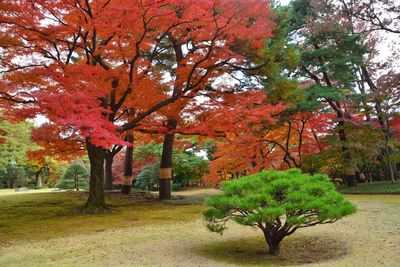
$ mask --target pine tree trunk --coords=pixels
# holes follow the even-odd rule
[[[278,243],[279,244],[269,245],[269,253],[268,251],[269,255],[271,255],[276,256],[280,254],[280,244]]]
[[[263,230],[265,239],[268,245],[269,251],[269,255],[277,256],[280,252],[280,242],[282,241],[283,237],[280,236],[279,233],[272,230],[272,226],[271,229],[265,229],[264,232]]]
[[[112,190],[112,182],[113,178],[112,167],[114,155],[111,153],[107,153],[105,161],[105,190]]]
[[[105,149],[101,147],[96,146],[87,139],[87,149],[90,162],[90,184],[89,197],[83,210],[84,212],[93,213],[102,212],[106,210],[105,200],[104,193],[104,171]]]
[[[127,146],[126,149],[124,167],[124,180],[121,189],[121,193],[124,194],[130,194],[132,186],[133,166],[132,162],[133,158],[133,138],[132,134],[127,134],[127,136],[126,141],[131,144],[131,146]]]
[[[351,152],[347,144],[347,138],[346,133],[344,127],[344,123],[343,118],[340,119],[343,119],[339,121],[339,140],[341,141],[342,145],[342,150],[344,165],[345,175],[345,179],[347,183],[348,186],[356,186],[356,179],[355,166],[353,165]]]
[[[172,159],[173,149],[174,137],[174,133],[166,133],[164,137],[164,141],[160,165],[160,169],[159,192],[159,196],[160,200],[171,199],[171,193],[172,171],[173,163]],[[177,121],[173,119],[169,119],[167,123],[168,130],[172,130],[176,129]]]

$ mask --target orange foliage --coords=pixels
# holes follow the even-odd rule
[[[313,113],[300,113],[293,114],[283,120],[279,114],[288,107],[282,104],[274,105],[265,103],[266,95],[261,91],[250,91],[239,94],[231,95],[225,98],[221,104],[220,108],[198,116],[204,121],[195,128],[188,129],[187,132],[196,131],[211,136],[217,137],[217,151],[214,155],[215,159],[210,162],[210,172],[204,179],[206,183],[214,184],[226,179],[230,179],[234,177],[258,172],[265,168],[286,169],[292,167],[301,167],[304,157],[319,151],[324,148],[319,139],[330,131],[332,115]]]
[[[231,49],[237,42],[244,43],[251,49],[262,49],[266,38],[270,37],[273,24],[270,19],[268,3],[262,0],[239,1],[235,0],[177,0],[159,1],[155,0],[111,1],[106,0],[92,1],[58,0],[52,1],[40,0],[32,1],[24,0],[18,1],[4,0],[0,7],[1,39],[13,38],[3,47],[1,65],[7,70],[3,75],[4,86],[0,89],[0,98],[10,100],[8,108],[13,107],[12,113],[20,119],[33,118],[39,113],[49,119],[51,123],[89,140],[93,144],[109,149],[113,145],[126,145],[121,138],[121,132],[154,123],[149,117],[176,115],[193,98],[197,96],[211,83],[233,66],[247,63],[246,59]],[[167,59],[172,49],[184,53],[177,58]],[[171,61],[168,68],[159,67],[160,62]],[[133,109],[133,116],[125,116],[128,109]]]
[[[32,129],[32,141],[41,147],[41,149],[29,152],[29,157],[30,159],[39,163],[43,161],[46,156],[48,156],[60,160],[64,160],[69,161],[75,159],[84,155],[85,151],[84,140],[80,137],[75,132],[71,131],[62,131],[61,128],[51,124],[43,124],[41,127]]]

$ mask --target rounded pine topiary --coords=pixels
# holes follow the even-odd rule
[[[285,171],[269,170],[235,180],[222,182],[223,194],[208,198],[206,204],[212,207],[204,211],[204,217],[208,222],[207,226],[210,231],[221,233],[226,229],[226,222],[232,220],[242,225],[257,227],[263,231],[271,255],[278,255],[281,242],[283,238],[292,234],[298,229],[319,224],[333,223],[345,216],[356,212],[356,207],[337,192],[335,186],[331,183],[326,175],[320,174],[311,175],[302,172],[298,169],[292,169]]]

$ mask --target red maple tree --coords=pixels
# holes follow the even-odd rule
[[[265,39],[270,36],[273,25],[270,21],[267,2],[259,0],[240,1],[236,0],[170,0],[166,1],[144,0],[127,1],[115,0],[85,1],[81,0],[45,1],[15,1],[9,0],[2,3],[0,12],[1,38],[8,41],[0,44],[3,50],[2,66],[5,70],[2,76],[3,81],[0,96],[7,100],[14,113],[21,119],[36,117],[37,113],[46,116],[50,122],[66,132],[71,129],[84,138],[91,165],[90,195],[86,205],[87,210],[102,211],[105,206],[103,184],[104,171],[103,166],[107,150],[113,145],[126,145],[119,133],[139,127],[148,116],[182,99],[195,97],[214,79],[222,75],[226,68],[248,63],[244,57],[235,52],[234,46],[262,47]],[[166,72],[159,66],[169,50],[180,46],[184,55],[180,62],[171,65],[176,76],[173,80],[165,76]],[[130,117],[126,114],[129,109],[133,111]]]

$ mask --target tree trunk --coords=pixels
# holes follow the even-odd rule
[[[345,179],[347,183],[348,186],[356,186],[356,178],[355,167],[352,161],[352,157],[350,149],[348,147],[347,142],[347,138],[346,133],[344,127],[345,124],[342,117],[339,123],[339,140],[341,141],[342,145],[342,151],[344,163]]]
[[[390,167],[385,160],[385,155],[383,151],[381,151],[378,155],[378,157],[377,158],[380,164],[381,170],[383,174],[384,177],[381,177],[382,180],[388,180],[385,178],[390,177]]]
[[[112,182],[113,178],[112,171],[112,167],[114,155],[111,153],[107,153],[105,161],[105,190],[112,190]]]
[[[105,154],[106,150],[104,148],[96,146],[87,139],[87,150],[90,162],[90,184],[89,197],[83,210],[85,212],[93,213],[102,212],[106,210],[105,200],[104,193],[104,166]]]
[[[42,179],[41,175],[40,175],[43,169],[44,168],[40,168],[36,173],[35,175],[36,177],[36,186],[37,188],[41,188],[43,186]]]
[[[396,165],[391,158],[392,153],[393,155],[393,150],[388,144],[389,140],[387,139],[385,146],[387,163],[389,168],[389,177],[392,182],[394,182],[397,177],[397,167]]]
[[[384,134],[386,139],[385,148],[388,158],[390,158],[390,148],[388,145],[389,140],[393,139],[393,136],[391,132],[388,117],[390,116],[384,110],[382,106],[382,102],[379,98],[375,98],[375,107],[377,118],[378,116],[378,121]],[[393,182],[397,177],[397,168],[393,168],[393,164],[389,161],[387,162],[383,159],[385,158],[383,150],[379,156],[382,160],[380,160],[381,167],[387,177],[389,177]],[[373,81],[368,70],[365,66],[361,68],[364,77],[372,92],[375,93],[379,90],[376,85]]]
[[[77,171],[75,171],[74,177],[75,187],[76,191],[79,191],[79,177],[77,173]]]
[[[171,193],[172,171],[173,164],[172,160],[173,148],[174,137],[174,133],[166,133],[164,137],[164,141],[160,165],[160,169],[159,192],[159,196],[160,200],[171,199]],[[173,119],[168,119],[167,124],[168,131],[175,130],[177,125],[177,121]]]
[[[280,251],[280,244],[278,243],[279,244],[268,245],[269,247],[269,253],[268,251],[269,255],[271,255],[275,256],[279,255]]]
[[[14,179],[13,175],[9,180],[9,187],[10,189],[14,188],[14,184],[16,179]]]
[[[269,251],[269,255],[277,256],[280,252],[280,242],[282,241],[283,237],[281,237],[278,233],[273,230],[269,229],[270,230],[266,229],[262,232],[264,232],[264,236],[266,241],[268,245]]]
[[[124,180],[121,189],[121,193],[124,194],[130,194],[132,186],[133,166],[132,162],[133,158],[133,138],[132,134],[128,133],[126,139],[127,142],[131,144],[131,146],[127,146],[126,149],[124,167]]]

